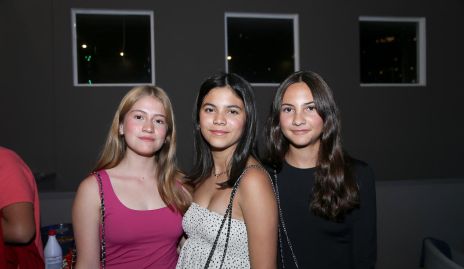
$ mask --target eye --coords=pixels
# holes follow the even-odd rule
[[[162,119],[155,119],[156,120],[154,122],[158,125],[164,125],[165,123],[166,122]]]
[[[287,113],[289,113],[293,111],[293,108],[291,107],[282,107],[282,112]]]
[[[231,109],[229,112],[230,114],[237,115],[239,114],[239,111],[234,109]]]
[[[204,110],[204,112],[209,113],[213,112],[214,111],[213,108],[209,107],[205,107]]]
[[[137,114],[135,114],[134,117],[134,119],[141,120],[145,119],[144,118],[143,115]]]
[[[310,105],[306,107],[306,110],[309,111],[316,111],[316,109],[315,105]]]

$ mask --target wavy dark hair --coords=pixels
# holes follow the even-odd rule
[[[294,73],[284,80],[277,90],[271,108],[265,127],[266,144],[265,145],[265,161],[279,172],[282,167],[285,155],[289,148],[289,142],[282,132],[280,126],[280,113],[283,96],[290,85],[301,82],[305,83],[310,89],[313,96],[315,105],[317,112],[323,121],[323,125],[315,173],[315,183],[312,190],[312,200],[310,204],[310,208],[314,214],[330,220],[337,221],[343,219],[346,213],[359,206],[359,190],[352,173],[350,163],[350,157],[342,150],[341,135],[341,126],[338,109],[334,99],[333,94],[330,88],[320,75],[314,72],[308,71],[299,71]]]
[[[187,177],[192,185],[195,186],[203,181],[211,175],[214,165],[210,147],[201,134],[199,120],[199,114],[204,98],[212,89],[217,88],[228,87],[243,101],[246,115],[246,121],[243,132],[239,140],[228,167],[229,173],[229,179],[218,185],[222,188],[232,187],[246,166],[249,156],[257,157],[255,148],[255,144],[257,120],[257,115],[253,91],[251,86],[247,81],[237,74],[220,72],[211,76],[204,81],[201,86],[198,93],[193,111],[194,135],[194,165]]]

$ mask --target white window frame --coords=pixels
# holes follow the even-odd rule
[[[418,81],[415,83],[360,83],[360,87],[382,87],[386,86],[401,87],[405,87],[426,86],[426,21],[425,17],[393,17],[371,16],[359,16],[359,22],[364,21],[387,22],[413,22],[417,23],[417,58],[416,56],[417,61],[416,65],[418,69],[417,76],[418,74]]]
[[[72,32],[72,46],[73,68],[73,85],[81,87],[121,87],[147,85],[155,85],[155,54],[154,23],[154,12],[149,10],[122,10],[100,9],[89,9],[71,8]],[[77,47],[76,18],[76,14],[98,14],[121,15],[146,15],[150,16],[150,28],[151,50],[151,82],[147,83],[95,83],[91,84],[78,82],[77,55]]]

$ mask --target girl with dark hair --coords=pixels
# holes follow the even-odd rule
[[[201,86],[197,97],[193,115],[194,125],[194,142],[195,156],[193,169],[187,177],[193,186],[193,202],[183,218],[183,226],[188,238],[182,248],[177,266],[177,268],[252,268],[256,269],[260,268],[271,269],[276,267],[277,233],[277,206],[270,177],[257,160],[254,148],[255,144],[257,118],[253,93],[250,84],[236,74],[219,73],[205,80]]]
[[[183,214],[189,205],[191,197],[180,181],[182,175],[178,172],[176,164],[176,131],[173,110],[169,97],[162,89],[154,86],[138,86],[129,91],[121,101],[115,114],[102,152],[93,173],[81,182],[72,209],[73,225],[77,250],[77,263],[75,268],[113,268],[135,268],[174,269],[178,258],[177,248],[183,233],[181,223]]]
[[[268,120],[265,127],[266,145],[266,160],[274,170],[283,237],[280,241],[280,254],[285,268],[335,268],[374,268],[376,259],[376,199],[373,172],[367,164],[353,159],[342,151],[339,114],[331,89],[318,74],[308,71],[299,71],[289,76],[279,87],[274,98]]]

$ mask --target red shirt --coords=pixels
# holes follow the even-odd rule
[[[23,263],[23,266],[18,268],[43,268],[43,248],[40,236],[40,213],[39,198],[34,176],[29,168],[19,156],[11,150],[0,147],[0,209],[12,204],[22,202],[29,202],[33,204],[34,210],[34,216],[36,227],[36,235],[33,243],[26,246],[18,246],[4,245],[4,252],[0,256],[6,256],[7,261],[17,260],[19,264]],[[3,231],[1,241],[3,246]]]

